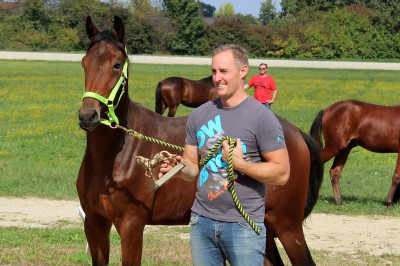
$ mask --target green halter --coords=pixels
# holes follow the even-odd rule
[[[119,120],[115,113],[115,109],[116,109],[125,91],[125,85],[128,79],[128,55],[121,74],[121,75],[118,81],[111,92],[108,98],[106,98],[94,92],[85,92],[82,97],[82,99],[89,97],[94,98],[106,105],[108,109],[105,113],[106,113],[109,119],[100,118],[100,123],[108,126],[112,126],[119,125]],[[122,84],[122,89],[120,94],[118,100],[114,106],[114,101],[117,94],[121,86]]]

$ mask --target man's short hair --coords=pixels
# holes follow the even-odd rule
[[[244,48],[239,45],[235,44],[226,44],[218,47],[214,50],[213,55],[214,56],[217,54],[227,50],[231,50],[232,51],[235,62],[238,68],[240,68],[244,65],[249,65],[247,52]]]
[[[262,63],[258,66],[261,67],[262,65],[266,65],[265,66],[267,69],[268,67],[266,63]]]

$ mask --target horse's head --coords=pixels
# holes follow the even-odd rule
[[[107,30],[100,32],[92,22],[89,15],[86,20],[86,34],[91,41],[85,55],[82,60],[82,64],[85,74],[85,92],[83,96],[83,102],[79,110],[79,115],[80,125],[82,129],[92,131],[101,123],[108,125],[117,124],[119,123],[115,110],[123,96],[127,97],[128,61],[128,57],[125,46],[125,31],[123,21],[118,17],[114,17],[113,31]]]

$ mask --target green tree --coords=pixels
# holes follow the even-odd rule
[[[260,21],[256,18],[253,15],[249,14],[244,15],[240,13],[236,13],[235,16],[237,18],[243,23],[245,24],[258,25],[260,24]]]
[[[281,0],[282,14],[282,16],[293,15],[297,15],[306,5],[307,7],[307,1],[297,0]]]
[[[224,5],[220,5],[217,12],[215,12],[214,17],[222,17],[226,18],[234,16],[235,13],[234,8],[232,4],[228,2]]]
[[[203,20],[200,16],[200,3],[194,0],[163,0],[166,15],[171,21],[174,28],[174,34],[169,41],[169,45],[173,54],[202,55],[208,53],[209,49],[209,43],[206,31],[206,26]]]
[[[129,49],[129,53],[138,54],[167,53],[167,40],[171,37],[171,33],[173,30],[170,20],[165,19],[164,15],[157,8],[152,6],[148,0],[132,0],[129,5],[133,12],[132,16],[126,21],[126,39]]]
[[[216,9],[214,6],[200,2],[200,11],[202,16],[205,17],[213,17],[213,15]]]
[[[391,1],[371,0],[371,3],[366,6],[379,12],[373,12],[373,19],[375,23],[387,29],[390,33],[394,35],[400,32],[400,0]]]
[[[307,7],[311,8],[312,10],[319,11],[332,11],[336,8],[340,8],[352,4],[367,2],[369,2],[372,0],[333,0],[335,1],[329,0],[281,0],[282,13],[283,17],[289,14],[298,15],[301,11]],[[379,0],[375,0],[378,1],[382,2]]]
[[[277,16],[276,8],[275,7],[271,0],[267,0],[262,2],[261,3],[259,18],[260,22],[264,25],[267,25],[271,23]]]
[[[95,22],[97,26],[101,29],[109,28],[113,20],[113,15],[111,11],[109,6],[105,3],[99,0],[82,0],[78,1],[74,0],[60,0],[59,8],[58,12],[64,23],[65,27],[78,30],[77,31],[79,41],[75,48],[78,50],[85,50],[87,47],[89,41],[86,35],[85,28],[85,24],[86,18],[89,14]]]
[[[50,13],[48,8],[46,8],[46,4],[50,1],[46,0],[25,0],[23,5],[25,21],[29,22],[33,29],[38,31],[47,30],[50,24],[51,24],[51,20]]]
[[[242,23],[240,23],[236,18],[231,17],[229,18],[223,18],[219,19],[213,24],[209,26],[209,34],[210,42],[212,45],[212,49],[213,49],[223,44],[235,42],[236,43],[244,46],[245,42],[244,43],[245,37],[245,31]]]

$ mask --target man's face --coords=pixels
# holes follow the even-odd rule
[[[259,67],[259,71],[261,75],[265,74],[267,71],[267,67],[264,65],[260,65]]]
[[[247,66],[242,66],[239,70],[236,64],[231,50],[226,50],[215,55],[212,59],[212,65],[213,81],[217,90],[219,96],[228,98],[231,96],[243,86],[243,80],[247,73]]]

